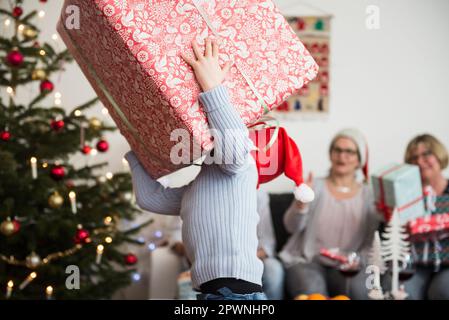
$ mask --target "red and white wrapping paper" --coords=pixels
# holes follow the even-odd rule
[[[220,45],[220,63],[230,60],[236,62],[224,82],[230,93],[232,103],[238,111],[245,124],[250,124],[275,107],[315,77],[319,67],[271,0],[182,1],[124,0],[65,0],[57,28],[63,40],[121,131],[151,176],[157,178],[187,165],[171,163],[170,150],[179,140],[169,138],[173,129],[186,129],[192,139],[191,143],[206,151],[212,148],[207,119],[198,101],[200,90],[192,70],[179,55],[183,52],[192,52],[191,43],[197,40],[202,46],[207,37],[215,38]],[[79,16],[79,28],[73,28],[73,21]],[[190,161],[195,157],[190,156],[185,160]]]

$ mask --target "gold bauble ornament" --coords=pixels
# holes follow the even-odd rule
[[[25,38],[29,40],[36,38],[38,33],[37,32],[34,28],[28,26],[23,29],[22,33]]]
[[[33,252],[28,256],[26,258],[26,266],[31,269],[34,269],[38,267],[42,264],[42,260],[41,257],[34,252]]]
[[[32,75],[32,79],[35,80],[45,80],[47,78],[47,74],[45,70],[38,68],[34,70],[33,69]]]
[[[9,236],[15,233],[16,231],[14,223],[8,218],[7,220],[3,221],[0,225],[0,229],[1,233],[5,235],[5,236]]]
[[[102,127],[102,123],[98,118],[94,117],[93,117],[89,120],[89,124],[90,128],[94,129],[95,130],[100,130]]]
[[[64,198],[56,191],[49,197],[48,202],[49,206],[54,209],[57,209],[61,207],[64,202]]]

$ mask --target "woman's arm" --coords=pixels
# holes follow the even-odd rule
[[[130,165],[134,190],[138,206],[145,210],[146,210],[156,213],[170,215],[179,215],[181,206],[182,197],[186,187],[176,188],[165,188],[158,182],[151,178],[142,166],[133,152],[131,151],[124,156]]]
[[[283,219],[284,225],[287,231],[292,234],[304,229],[307,221],[308,213],[309,209],[309,205],[302,204],[298,204],[298,200],[294,199],[284,215]]]

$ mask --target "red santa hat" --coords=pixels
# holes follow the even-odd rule
[[[304,203],[312,202],[314,198],[314,193],[312,189],[304,183],[302,159],[300,152],[296,144],[288,135],[285,129],[281,127],[269,127],[264,129],[250,130],[250,137],[257,148],[251,153],[255,160],[259,176],[257,188],[259,188],[260,184],[268,182],[274,179],[283,173],[295,182],[296,187],[294,191],[295,198]],[[273,137],[278,128],[277,136]]]

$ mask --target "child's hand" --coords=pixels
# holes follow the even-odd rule
[[[203,56],[196,42],[191,43],[196,59],[194,59],[183,54],[182,57],[193,69],[198,82],[204,92],[214,88],[222,83],[232,64],[230,61],[226,62],[223,68],[220,67],[218,59],[218,45],[215,41],[211,41],[208,37],[206,40],[205,52]]]

